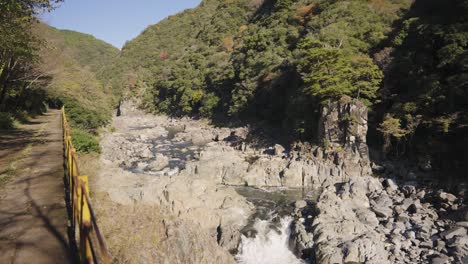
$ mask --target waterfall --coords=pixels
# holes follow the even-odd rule
[[[297,258],[289,248],[288,243],[290,235],[290,225],[293,219],[289,216],[285,216],[280,220],[279,232],[272,227],[272,220],[262,220],[257,218],[253,227],[257,232],[255,237],[249,237],[242,235],[239,247],[239,253],[235,256],[236,260],[239,264],[305,264],[303,260]]]

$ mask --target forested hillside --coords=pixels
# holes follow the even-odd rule
[[[468,146],[465,138],[467,91],[467,0],[442,1],[380,0],[330,1],[315,0],[203,0],[199,7],[168,18],[148,28],[139,36],[125,45],[114,70],[120,72],[124,85],[135,91],[144,91],[144,107],[151,111],[179,115],[202,116],[224,121],[245,120],[266,121],[290,131],[299,139],[314,140],[320,105],[347,96],[361,100],[371,108],[370,121],[370,141],[388,158],[410,157],[426,165],[437,156],[443,164],[446,153],[458,157],[445,165],[440,163],[436,166],[461,168],[464,161],[463,149]],[[436,144],[428,149],[427,141]]]
[[[105,69],[111,65],[118,56],[119,50],[112,46],[87,34],[66,30],[59,30],[43,24],[39,24],[35,27],[36,34],[45,39],[46,43],[40,51],[40,68],[51,78],[46,88],[47,94],[47,100],[53,104],[60,105],[64,104],[71,121],[75,128],[74,132],[77,140],[83,142],[75,142],[78,149],[85,152],[98,150],[98,143],[93,138],[92,134],[96,133],[96,129],[108,123],[111,117],[111,112],[115,103],[114,91],[109,82],[110,77],[106,76]]]
[[[416,1],[411,8],[402,18],[381,51],[375,55],[385,73],[385,79],[380,90],[382,103],[375,109],[379,119],[374,120],[380,123],[378,128],[384,137],[383,146],[385,152],[390,152],[391,156],[415,158],[418,163],[426,165],[432,163],[433,167],[443,169],[442,176],[458,175],[466,179],[468,139],[468,14],[468,0],[454,0],[448,1],[432,0],[430,1]]]
[[[382,72],[372,60],[372,55],[392,30],[392,25],[410,5],[409,1],[297,1],[288,0],[270,1],[247,1],[243,0],[215,1],[205,1],[197,8],[169,18],[147,29],[138,37],[123,48],[121,61],[130,67],[126,72],[133,82],[130,86],[139,85],[147,88],[147,106],[159,111],[174,114],[189,114],[210,117],[219,112],[232,117],[254,117],[275,122],[294,129],[300,134],[310,133],[315,124],[314,117],[320,103],[346,95],[361,99],[370,105],[376,101],[377,91],[383,76]]]
[[[37,18],[40,13],[53,10],[60,1],[39,1],[35,0],[21,1],[14,1],[0,2],[0,129],[13,129],[16,121],[22,122],[27,121],[28,117],[45,112],[48,106],[60,106],[65,104],[74,129],[77,150],[86,152],[99,150],[98,142],[95,136],[97,128],[105,124],[110,120],[112,108],[114,104],[114,92],[109,83],[110,76],[106,74],[105,68],[112,65],[119,53],[118,49],[89,35],[66,30],[58,30],[42,23]]]

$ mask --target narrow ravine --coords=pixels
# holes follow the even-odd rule
[[[106,193],[114,204],[129,205],[137,203],[155,205],[163,209],[168,216],[164,221],[169,222],[170,215],[193,222],[202,227],[201,231],[215,238],[221,249],[232,254],[232,259],[239,263],[305,263],[295,253],[290,239],[292,222],[298,217],[294,204],[297,200],[312,199],[315,194],[312,189],[276,187],[267,187],[263,188],[225,185],[216,173],[224,175],[244,171],[247,157],[253,155],[236,149],[236,137],[241,137],[244,132],[244,128],[231,129],[213,128],[201,122],[187,119],[173,119],[163,116],[152,116],[136,110],[134,105],[128,104],[122,109],[123,115],[114,119],[114,132],[105,135],[102,144],[103,152],[101,158],[106,167],[102,172],[97,183],[100,192]],[[209,156],[216,156],[215,161],[204,161]],[[217,155],[220,147],[225,156]],[[222,167],[229,163],[231,168]],[[268,158],[272,154],[262,154]],[[220,141],[215,138],[228,138]],[[243,159],[238,164],[234,161]],[[256,152],[261,155],[264,150]]]
[[[395,170],[391,165],[372,165],[373,173],[381,173],[384,169],[386,174],[381,178],[373,177],[365,137],[367,127],[364,121],[350,124],[347,130],[361,133],[347,139],[345,143],[335,142],[337,152],[297,142],[288,150],[275,142],[259,145],[247,143],[248,127],[216,128],[203,121],[146,114],[136,109],[134,104],[127,102],[122,107],[123,115],[114,118],[112,131],[103,135],[101,161],[103,167],[94,185],[100,197],[106,197],[100,203],[110,202],[110,207],[121,208],[103,216],[110,222],[124,217],[129,224],[107,228],[108,235],[116,232],[130,234],[130,239],[139,241],[123,247],[121,242],[109,246],[121,255],[128,256],[143,246],[150,249],[146,261],[170,259],[175,263],[337,263],[345,262],[406,263],[420,259],[426,261],[440,258],[443,262],[464,260],[468,254],[468,243],[461,239],[468,238],[464,200],[443,190],[409,181],[399,181],[391,179]],[[354,116],[363,120],[368,117],[362,106],[333,105],[328,113],[341,113],[351,109]],[[322,118],[329,126],[328,131],[342,129],[334,124],[341,118],[336,114],[330,114]],[[125,212],[137,211],[139,207],[138,221],[145,219],[140,227],[132,227],[136,216]]]

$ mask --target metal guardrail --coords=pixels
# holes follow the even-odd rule
[[[73,230],[79,254],[80,262],[88,264],[101,263],[110,264],[110,257],[104,239],[99,229],[90,199],[89,193],[88,176],[80,175],[76,157],[76,151],[72,143],[72,139],[65,111],[62,106],[62,120],[64,143],[66,175],[66,181],[68,189],[68,198],[70,202],[71,216],[71,229]],[[96,242],[100,247],[96,248]]]

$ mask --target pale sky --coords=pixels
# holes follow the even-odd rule
[[[148,26],[154,24],[168,16],[175,14],[189,8],[196,7],[202,0],[65,0],[58,8],[51,12],[42,16],[42,20],[50,25],[60,29],[68,29],[90,34],[113,45],[118,48],[122,47],[126,41],[130,40],[136,37]]]

